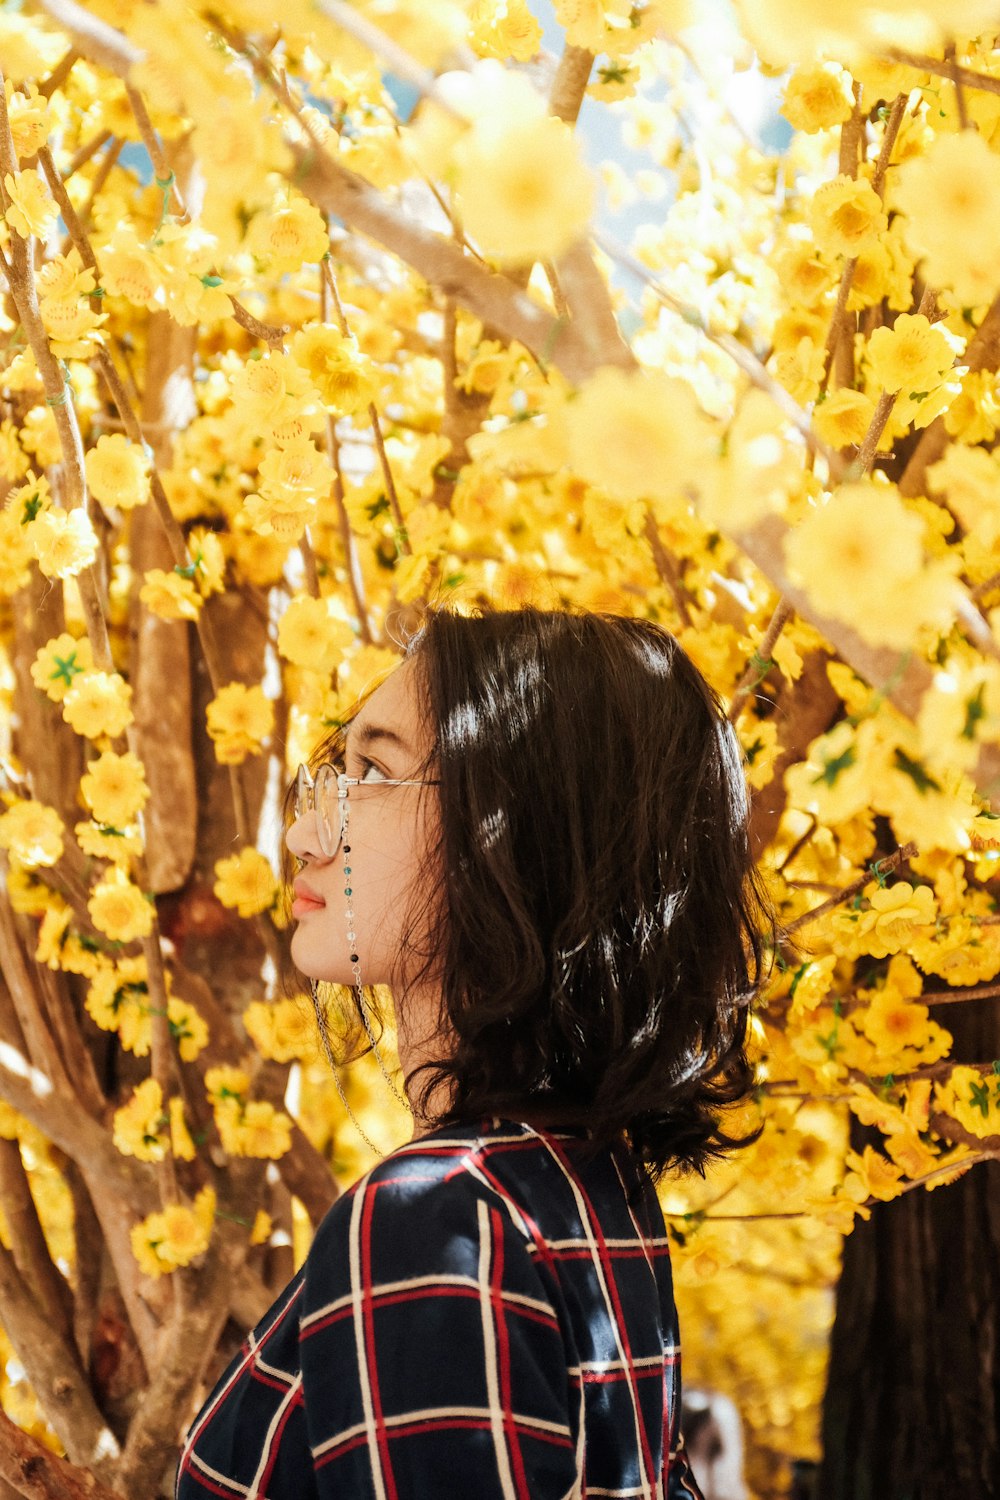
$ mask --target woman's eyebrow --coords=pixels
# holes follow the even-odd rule
[[[376,741],[384,741],[404,751],[409,749],[407,742],[396,732],[388,728],[369,723],[349,730],[345,742],[345,751],[352,746],[359,748],[368,748]]]

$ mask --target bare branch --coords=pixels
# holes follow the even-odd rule
[[[99,1481],[90,1469],[79,1467],[57,1456],[48,1446],[13,1423],[6,1414],[0,1409],[0,1475],[23,1500],[126,1500],[122,1495]]]
[[[763,679],[774,665],[771,653],[784,626],[793,613],[792,606],[782,597],[778,602],[759,646],[742,674],[731,699],[728,715],[731,722],[736,723],[752,691]]]
[[[125,35],[96,16],[91,10],[70,0],[40,0],[42,7],[72,39],[77,52],[88,60],[105,68],[123,79],[128,79],[131,68],[143,60],[145,54],[131,43]]]
[[[576,123],[596,56],[587,49],[568,43],[563,50],[551,88],[549,99],[549,112],[572,126]]]
[[[876,861],[862,877],[840,890],[826,901],[804,913],[783,927],[783,936],[787,937],[850,899],[880,875],[884,875],[898,868],[900,864],[915,857],[919,851],[916,843],[908,842],[892,854]]]

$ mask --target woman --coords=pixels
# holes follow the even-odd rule
[[[680,1436],[680,1354],[666,1234],[653,1183],[668,1166],[694,1169],[757,1136],[733,1139],[722,1127],[725,1106],[746,1100],[754,1081],[744,1042],[769,921],[748,848],[746,796],[737,739],[712,691],[668,632],[635,618],[522,610],[468,616],[432,611],[398,666],[322,752],[334,764],[300,776],[288,848],[297,858],[292,959],[308,977],[350,987],[373,1047],[370,984],[391,986],[413,1136],[346,1191],[320,1224],[305,1263],[225,1372],[188,1433],[178,1472],[177,1500],[213,1495],[274,1500],[561,1500],[569,1496],[698,1497]]]

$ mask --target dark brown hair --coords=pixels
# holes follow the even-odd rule
[[[431,931],[430,951],[414,951],[422,975],[440,978],[447,1055],[422,1066],[418,1108],[442,1079],[450,1086],[450,1108],[437,1116],[440,1125],[492,1116],[579,1119],[595,1147],[625,1135],[654,1181],[669,1167],[703,1172],[707,1163],[757,1139],[761,1130],[735,1137],[724,1130],[726,1110],[747,1101],[757,1082],[746,1049],[749,1006],[762,981],[764,953],[775,944],[774,919],[749,849],[747,796],[739,741],[718,698],[670,632],[648,621],[606,614],[481,608],[475,615],[431,609],[406,651],[422,672],[432,775],[439,780],[441,833],[429,866],[441,873],[411,915],[410,932]]]

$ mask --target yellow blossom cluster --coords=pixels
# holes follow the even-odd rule
[[[250,1076],[241,1069],[229,1066],[210,1068],[205,1075],[205,1085],[224,1150],[231,1156],[278,1159],[291,1149],[292,1120],[268,1101],[250,1099]]]
[[[605,610],[670,628],[733,714],[746,766],[761,873],[794,945],[781,945],[750,1030],[760,1086],[739,1119],[765,1128],[756,1145],[700,1182],[671,1180],[660,1189],[685,1316],[686,1376],[733,1392],[748,1418],[750,1488],[762,1500],[782,1493],[772,1455],[817,1454],[817,1411],[841,1237],[911,1188],[947,1185],[1000,1129],[1000,1090],[991,1058],[963,1054],[932,993],[994,982],[1000,973],[996,746],[1000,730],[1000,372],[996,369],[1000,162],[995,7],[983,0],[805,5],[793,0],[736,0],[734,29],[704,27],[684,0],[554,0],[566,54],[553,76],[534,0],[390,0],[362,9],[434,82],[404,117],[376,55],[304,0],[271,12],[254,0],[205,8],[164,1],[98,12],[142,56],[129,75],[146,111],[99,60],[56,71],[74,42],[32,4],[0,10],[0,49],[14,158],[1,169],[0,247],[13,266],[30,261],[36,299],[0,309],[0,842],[7,899],[65,1033],[94,1055],[83,1081],[128,1080],[107,1102],[114,1144],[144,1162],[172,1162],[178,1196],[134,1227],[130,1245],[148,1276],[197,1263],[209,1245],[223,1154],[203,1138],[210,1111],[225,1155],[284,1163],[295,1126],[346,1187],[372,1159],[328,1072],[308,997],[273,997],[286,917],[280,870],[281,806],[290,776],[396,662],[425,601]],[[19,1141],[49,1243],[73,1265],[73,1212],[58,1153],[0,1099],[0,1134]],[[734,68],[743,84],[780,71],[773,97],[792,139],[766,151],[733,116]],[[370,1056],[341,1078],[362,1130],[387,1146],[404,1130]],[[0,1337],[0,1405],[45,1437],[45,1424]],[[248,1232],[253,1245],[286,1244],[288,1203],[271,1189]],[[150,1069],[160,1006],[184,1087],[165,1098]],[[249,1061],[199,1070],[211,1027],[216,1057],[266,1059],[267,1098]],[[776,1275],[794,1317],[760,1312]],[[291,1235],[300,1261],[312,1230],[293,1201]],[[850,1115],[880,1138],[852,1151]],[[953,64],[989,85],[955,88]]]
[[[163,1210],[152,1213],[133,1227],[130,1237],[134,1254],[142,1271],[149,1276],[156,1277],[190,1264],[208,1249],[216,1208],[216,1193],[210,1185],[199,1192],[190,1206],[179,1203],[172,1204]]]

